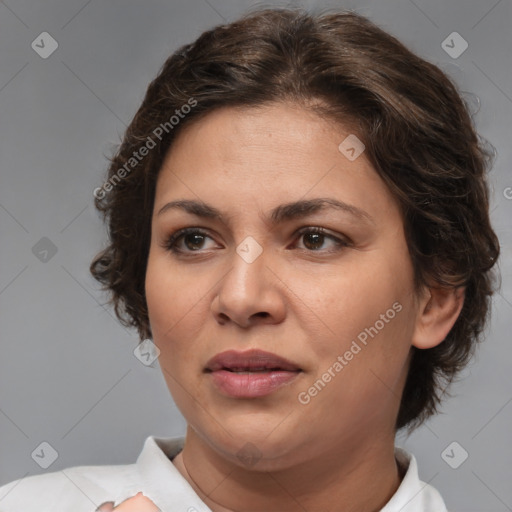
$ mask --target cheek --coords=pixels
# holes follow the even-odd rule
[[[173,317],[177,312],[177,308],[171,308],[170,305],[176,303],[173,296],[173,289],[168,286],[168,281],[164,266],[158,257],[152,255],[152,251],[150,251],[145,280],[145,292],[149,318],[153,334],[155,338],[159,337],[164,329],[164,323],[169,329],[173,323]]]
[[[159,362],[160,369],[175,403],[181,412],[188,418],[194,418],[197,413],[196,409],[204,400],[198,390],[194,391],[195,400],[191,400],[192,391],[195,387],[192,382],[196,377],[198,347],[191,341],[198,338],[195,331],[200,324],[197,316],[204,305],[201,301],[201,295],[197,286],[181,273],[173,269],[168,259],[159,255],[154,255],[150,252],[147,269],[145,287],[149,318],[153,337],[153,341],[160,351]]]
[[[153,337],[153,341],[160,351],[159,363],[170,390],[177,403],[185,405],[187,393],[181,401],[180,396],[181,386],[190,389],[194,380],[200,377],[201,357],[205,352],[203,344],[208,342],[204,335],[204,325],[211,308],[210,300],[207,292],[214,283],[211,275],[199,272],[197,268],[184,269],[173,263],[167,254],[161,253],[157,250],[149,254],[145,286],[149,320]]]
[[[318,379],[330,381],[323,389],[321,382],[317,387],[322,388],[322,397],[318,402],[327,405],[331,400],[341,406],[357,409],[365,408],[364,400],[377,404],[400,393],[401,380],[409,351],[415,316],[412,289],[412,267],[406,253],[402,252],[394,257],[383,257],[375,252],[359,256],[359,260],[344,273],[342,267],[326,281],[327,285],[316,289],[304,287],[302,297],[307,297],[308,306],[315,307],[320,318],[325,321],[320,326],[319,342],[311,345],[317,362],[308,384],[313,385]],[[336,378],[330,378],[329,371],[335,374]],[[341,364],[337,356],[344,358]]]
[[[191,316],[194,312],[190,305],[194,302],[193,292],[188,292],[194,288],[190,283],[180,282],[178,273],[172,270],[169,260],[164,257],[150,251],[145,280],[145,289],[149,320],[153,337],[153,341],[160,351],[160,362],[171,370],[170,363],[176,359],[169,354],[178,355],[181,349],[179,345],[175,340],[181,339],[179,335],[181,329],[186,329]]]
[[[398,300],[388,308],[379,308],[377,303],[368,305],[379,315],[365,313],[353,319],[352,337],[343,335],[343,340],[336,340],[323,355],[318,357],[319,363],[316,369],[298,391],[303,394],[296,396],[304,413],[305,420],[313,428],[324,429],[329,426],[328,430],[325,434],[334,444],[343,432],[365,430],[371,424],[386,424],[398,406],[406,374],[409,349],[408,334],[410,330],[410,322],[407,317],[407,305]],[[380,318],[381,311],[388,323]],[[340,332],[345,327],[340,322]]]
[[[145,290],[149,316],[153,334],[167,337],[177,329],[182,322],[187,323],[194,314],[194,310],[201,308],[201,299],[204,294],[203,288],[197,285],[202,279],[198,276],[193,276],[180,270],[180,267],[173,264],[169,256],[162,254],[157,250],[150,250],[145,280]]]
[[[375,252],[371,254],[358,254],[354,256],[353,261],[337,267],[328,275],[316,276],[304,275],[299,279],[288,278],[293,283],[294,294],[302,299],[296,303],[306,312],[310,310],[316,313],[320,336],[327,339],[338,340],[337,348],[342,348],[348,342],[378,322],[378,327],[386,326],[378,331],[390,330],[389,326],[397,323],[394,318],[399,316],[392,307],[395,302],[402,302],[409,292],[410,280],[405,264],[398,265],[391,259],[382,258]],[[299,314],[300,319],[307,317]],[[383,321],[381,315],[386,315]]]

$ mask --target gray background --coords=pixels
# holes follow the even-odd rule
[[[135,1],[61,0],[8,0],[0,3],[0,230],[0,300],[1,322],[0,395],[0,486],[18,478],[78,465],[134,463],[147,435],[172,436],[183,434],[186,425],[171,398],[156,362],[148,368],[132,354],[139,340],[134,332],[124,329],[103,305],[105,298],[88,272],[89,262],[105,241],[105,231],[93,207],[93,190],[102,183],[108,156],[139,105],[148,84],[166,57],[180,45],[193,39],[212,25],[236,18],[253,5],[288,5],[283,2],[259,3],[230,0]],[[421,478],[439,489],[451,512],[500,512],[512,510],[511,462],[512,386],[510,377],[510,317],[512,313],[512,195],[511,156],[512,84],[510,55],[512,51],[511,0],[378,0],[353,2],[296,2],[292,5],[352,8],[366,15],[422,56],[432,61],[455,78],[473,104],[478,131],[497,149],[497,159],[491,175],[493,223],[502,243],[502,290],[494,299],[494,312],[487,339],[439,415],[408,438],[401,436],[397,441],[418,456]],[[58,40],[58,49],[44,60],[30,46],[44,30]],[[455,30],[470,44],[461,57],[451,58],[440,45]],[[45,440],[58,452],[58,457],[48,469],[42,469],[31,455]],[[452,469],[440,455],[453,440],[460,444],[449,454],[457,461],[465,449],[470,457],[457,469]],[[58,251],[45,256],[40,250],[50,247],[47,237]]]

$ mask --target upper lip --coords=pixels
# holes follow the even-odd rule
[[[271,369],[291,371],[300,371],[301,369],[294,363],[284,358],[272,353],[256,349],[252,349],[243,352],[239,352],[234,350],[230,350],[217,354],[209,360],[206,366],[206,371],[216,371],[224,369],[233,370],[233,369],[240,370]]]

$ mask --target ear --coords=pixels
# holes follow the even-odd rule
[[[419,302],[418,312],[415,328],[412,339],[412,345],[420,349],[425,349],[432,348],[440,344],[444,340],[455,323],[462,309],[465,296],[465,287],[452,288],[432,287],[426,290],[426,292]]]

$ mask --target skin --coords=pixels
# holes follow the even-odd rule
[[[108,502],[103,504],[98,507],[97,512],[109,512],[113,511],[118,512],[160,512],[160,511],[151,500],[140,492],[134,496],[124,501],[118,506],[114,507],[114,502]]]
[[[221,108],[183,129],[166,157],[157,181],[146,282],[146,294],[153,341],[161,351],[159,361],[170,392],[188,424],[184,449],[172,462],[213,512],[315,510],[353,512],[379,511],[397,490],[401,478],[394,456],[394,426],[413,345],[422,349],[436,346],[446,337],[462,308],[463,293],[433,288],[414,293],[412,267],[398,205],[364,154],[350,162],[337,148],[351,130],[323,119],[299,106],[281,102],[256,109]],[[291,360],[303,370],[295,380],[263,398],[237,399],[220,394],[204,370],[207,361],[220,351],[259,348]],[[274,226],[265,217],[271,209],[283,203],[322,197],[336,198],[364,210],[373,220],[365,222],[345,212],[330,209]],[[403,307],[306,406],[298,401],[298,393],[306,391],[348,350],[358,334],[375,323],[397,301]],[[226,220],[206,219],[173,208],[158,216],[163,204],[177,199],[201,200],[223,211]],[[183,227],[199,227],[208,234],[203,238],[186,237],[177,242],[181,255],[164,248],[167,237]],[[262,250],[260,257],[248,264],[235,250],[248,235],[256,239]],[[328,237],[314,238],[296,233],[302,227],[322,227],[349,245],[340,248]],[[256,455],[253,465],[243,461],[236,454],[250,446]]]

